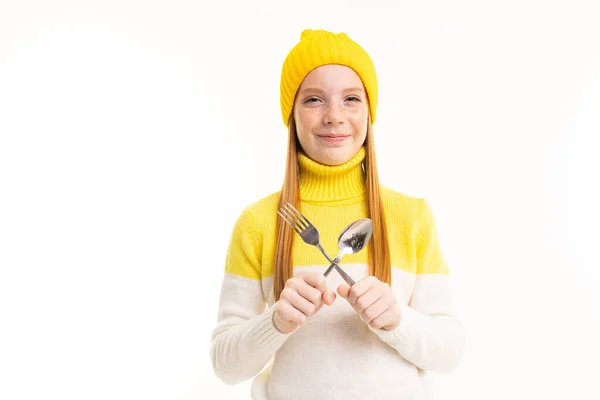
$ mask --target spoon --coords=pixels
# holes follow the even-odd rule
[[[362,250],[366,245],[370,239],[372,234],[372,222],[369,218],[365,218],[356,221],[347,226],[339,235],[338,242],[339,253],[325,272],[323,276],[328,276],[332,269],[337,266],[345,254],[353,254]],[[344,276],[345,274],[341,268],[336,268],[338,271],[351,286],[354,282],[348,275]]]

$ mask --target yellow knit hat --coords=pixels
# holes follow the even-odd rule
[[[315,30],[307,29],[302,32],[300,42],[290,51],[283,64],[280,87],[280,98],[283,121],[288,126],[297,90],[308,73],[320,66],[328,64],[337,64],[347,66],[353,69],[361,78],[369,99],[371,123],[375,123],[376,110],[378,95],[378,87],[376,73],[373,62],[367,52],[344,33],[334,33],[323,30]]]

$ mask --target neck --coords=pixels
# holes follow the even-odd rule
[[[343,164],[335,166],[330,166],[319,163],[311,159],[302,152],[298,153],[300,195],[301,201],[330,203],[337,202],[356,202],[360,201],[364,198],[366,190],[365,181],[365,175],[363,171],[363,164],[366,154],[365,148],[361,147],[354,157]]]

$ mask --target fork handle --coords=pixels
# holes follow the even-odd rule
[[[331,260],[331,264],[326,270],[324,273],[324,276],[328,276],[334,267],[338,266],[339,260],[340,262],[341,257],[336,257],[335,259]]]
[[[334,266],[336,270],[339,273],[349,286],[353,286],[355,282],[338,264],[342,257],[336,257],[335,259],[331,259],[331,258],[322,247],[319,243],[316,245],[323,254],[328,260],[331,264],[327,269],[323,275],[327,277],[331,271]]]
[[[355,284],[355,282],[341,267],[337,264],[333,264],[338,273],[339,273],[349,286],[351,286]]]

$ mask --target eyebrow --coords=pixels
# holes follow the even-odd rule
[[[360,87],[351,87],[343,89],[343,92],[359,92],[364,93],[364,89]],[[319,88],[313,87],[309,87],[302,90],[301,93],[310,92],[324,93],[323,92],[323,90]]]

